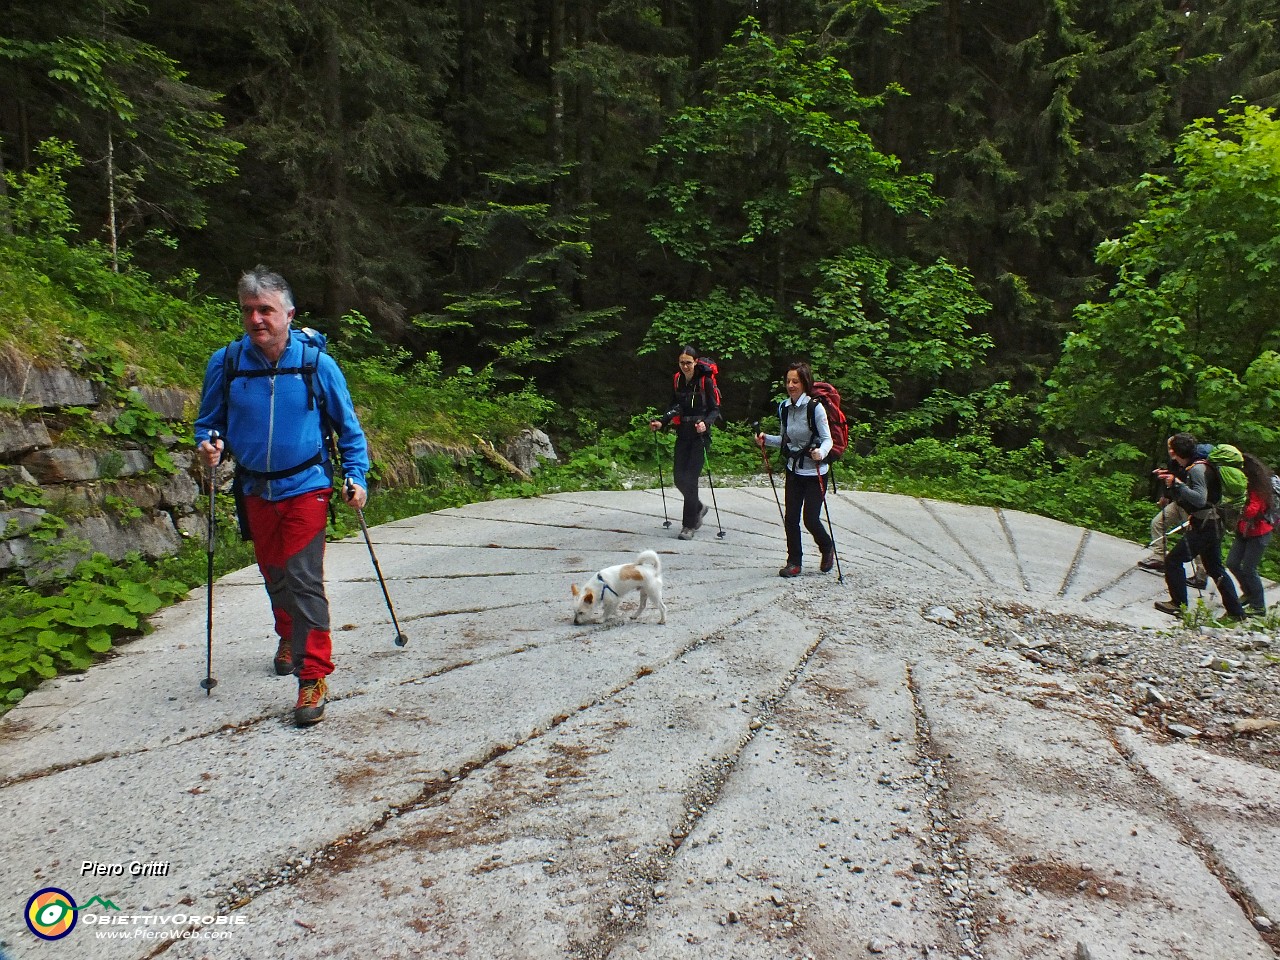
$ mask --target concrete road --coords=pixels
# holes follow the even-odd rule
[[[965,634],[963,611],[986,605],[1159,630],[1170,623],[1150,608],[1163,583],[1134,570],[1138,546],[1030,515],[847,490],[830,498],[844,582],[811,566],[795,581],[775,576],[785,557],[776,503],[769,487],[717,490],[718,509],[692,542],[676,541],[657,491],[571,494],[480,504],[384,525],[371,532],[408,645],[400,649],[362,538],[330,544],[327,561],[337,666],[325,722],[304,731],[292,726],[294,680],[274,677],[266,598],[254,569],[230,574],[215,585],[214,691],[204,694],[206,600],[203,590],[155,619],[155,630],[83,676],[49,682],[0,721],[0,805],[7,821],[0,861],[0,950],[9,958],[542,958],[1003,958],[1275,960],[1277,941],[1255,929],[1256,917],[1280,918],[1280,776],[1149,732],[1116,706]],[[575,627],[568,587],[649,547],[661,554],[669,619]],[[46,933],[77,920],[61,940],[43,941],[27,928],[28,911]]]

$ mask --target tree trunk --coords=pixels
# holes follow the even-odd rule
[[[565,135],[564,131],[565,97],[564,81],[559,69],[564,50],[565,24],[565,0],[551,0],[550,9],[548,56],[550,92],[548,106],[547,146],[550,163],[557,169],[562,167],[565,161]],[[561,178],[557,178],[552,189],[552,210],[557,214],[564,213],[565,199]]]
[[[326,127],[329,132],[330,146],[322,182],[326,190],[324,234],[326,250],[324,259],[328,266],[324,280],[323,316],[336,320],[350,309],[355,299],[351,281],[352,255],[347,224],[348,192],[346,180],[340,55],[335,26],[331,21],[324,29],[324,106]]]

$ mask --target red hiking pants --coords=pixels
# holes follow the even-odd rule
[[[296,675],[303,680],[318,679],[332,673],[329,607],[324,587],[323,565],[327,511],[332,489],[323,489],[272,502],[253,495],[245,496],[245,505],[259,569],[263,577],[272,607],[276,634],[291,646]]]

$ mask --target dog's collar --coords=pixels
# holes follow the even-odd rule
[[[613,592],[616,596],[620,596],[605,580],[598,572],[597,579],[602,583],[604,591]]]

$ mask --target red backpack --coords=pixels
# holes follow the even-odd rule
[[[710,387],[710,394],[716,407],[720,406],[722,399],[717,380],[718,374],[718,366],[714,360],[703,358],[698,358],[695,363],[695,374],[701,369],[695,390],[705,395]],[[682,374],[678,370],[673,376],[673,391],[678,391]],[[681,417],[677,416],[671,419],[672,425],[678,425]]]
[[[839,391],[830,383],[823,381],[816,381],[809,393],[810,398],[822,404],[826,412],[832,441],[832,448],[826,459],[831,462],[840,459],[848,447],[849,439],[849,423],[842,409]],[[813,437],[817,436],[812,403],[808,408],[810,430]]]

